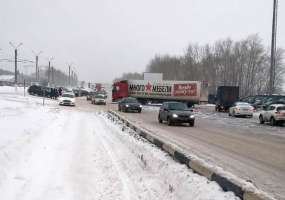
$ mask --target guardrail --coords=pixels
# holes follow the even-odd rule
[[[116,118],[124,123],[126,126],[135,131],[141,136],[159,148],[166,152],[177,161],[182,164],[184,164],[191,169],[196,173],[201,175],[207,178],[208,180],[217,182],[221,187],[225,191],[230,191],[243,200],[277,200],[268,194],[258,189],[250,182],[241,179],[232,174],[216,168],[207,164],[202,160],[186,154],[182,149],[170,143],[159,138],[143,128],[131,122],[127,119],[118,113],[114,111],[109,110],[108,112],[114,121],[115,117]]]

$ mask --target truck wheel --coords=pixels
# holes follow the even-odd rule
[[[260,124],[264,124],[264,120],[262,115],[260,115],[259,118]]]
[[[167,125],[170,126],[172,125],[172,122],[170,118],[168,118],[167,121]]]
[[[160,116],[159,114],[158,119],[159,123],[162,123],[162,118],[161,120]]]
[[[276,121],[273,116],[272,118],[271,116],[270,120],[270,124],[271,126],[275,126],[276,125]]]

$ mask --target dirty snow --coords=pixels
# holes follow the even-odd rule
[[[100,113],[82,112],[57,106],[57,101],[47,100],[43,107],[41,98],[28,96],[24,97],[22,88],[18,88],[17,92],[9,87],[0,87],[0,189],[1,199],[10,200],[34,200],[38,199],[45,200],[85,200],[90,199],[113,200],[129,200],[144,199],[159,200],[163,199],[168,200],[176,199],[225,200],[239,199],[230,192],[225,192],[214,182],[210,182],[205,178],[193,173],[183,165],[176,163],[166,154],[130,131],[122,131],[119,122],[112,123],[107,117],[106,113]]]

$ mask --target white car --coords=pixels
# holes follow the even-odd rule
[[[59,105],[66,105],[75,106],[75,101],[76,103],[75,99],[75,95],[72,93],[63,93],[61,97],[59,99]]]
[[[233,116],[237,117],[235,116],[253,117],[254,107],[249,104],[250,103],[242,102],[235,102],[233,106],[229,108],[229,116]]]
[[[264,110],[260,113],[259,118],[260,123],[262,124],[265,122],[270,122],[271,127],[272,126],[277,125],[283,125],[281,124],[285,123],[285,104],[272,104],[264,108]]]

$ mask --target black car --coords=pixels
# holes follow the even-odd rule
[[[141,113],[142,109],[142,105],[140,104],[136,98],[130,97],[125,97],[127,98],[123,98],[120,102],[119,100],[118,106],[118,110],[121,111],[125,112],[132,111],[136,111],[140,113]]]
[[[30,95],[34,95],[41,96],[43,95],[43,91],[42,86],[34,85],[33,85],[28,88],[28,92]]]
[[[158,118],[159,123],[161,123],[164,121],[166,121],[169,126],[173,124],[178,123],[182,124],[183,123],[187,123],[192,127],[194,126],[195,118],[195,117],[192,110],[188,108],[186,104],[179,102],[164,102],[160,108]]]

